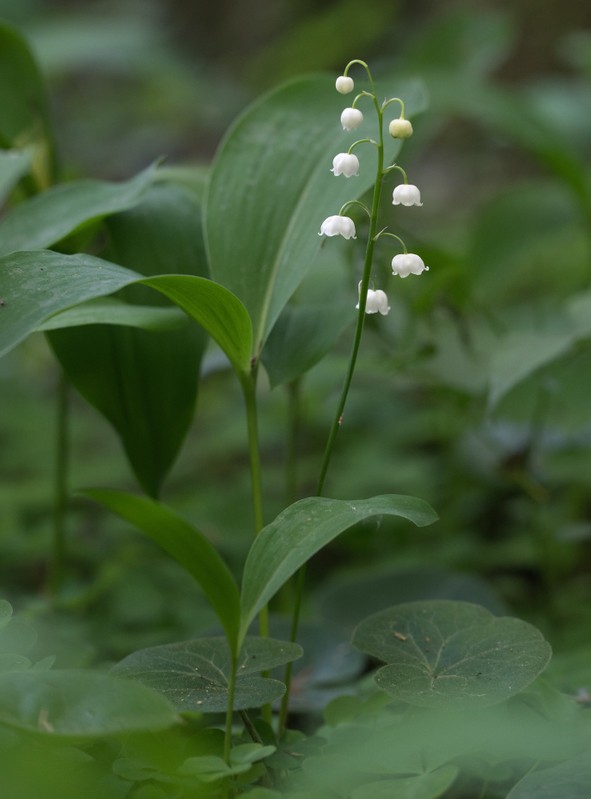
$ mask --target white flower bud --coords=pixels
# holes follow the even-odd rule
[[[389,132],[392,137],[404,139],[409,138],[413,132],[412,124],[406,119],[399,118],[391,121],[389,125]]]
[[[343,130],[350,131],[356,129],[363,121],[363,115],[361,111],[352,107],[343,109],[340,119],[343,129]]]
[[[421,198],[419,189],[415,185],[409,184],[402,184],[394,187],[392,198],[392,204],[395,205],[411,206],[413,205],[422,206]]]
[[[429,267],[425,265],[422,259],[418,255],[411,253],[397,254],[392,260],[392,273],[395,277],[397,275],[402,278],[406,278],[411,274],[419,275],[424,271],[428,271]]]
[[[343,94],[347,94],[352,92],[354,88],[354,83],[353,79],[347,76],[339,76],[336,81],[336,89],[339,93]]]
[[[319,235],[325,235],[330,237],[340,235],[345,239],[356,238],[356,232],[354,222],[350,217],[338,215],[334,215],[325,219],[322,224]]]
[[[380,313],[382,315],[387,315],[390,310],[386,293],[382,290],[376,290],[368,289],[365,313],[370,314]],[[356,306],[357,311],[359,308],[359,302]]]
[[[359,160],[354,154],[344,153],[338,153],[333,160],[333,166],[331,170],[335,176],[343,175],[348,178],[349,177],[358,175],[359,171]]]

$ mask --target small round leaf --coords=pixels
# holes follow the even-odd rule
[[[496,704],[523,690],[543,671],[551,656],[550,646],[535,627],[517,618],[496,617],[483,607],[465,602],[440,600],[405,603],[372,615],[359,624],[353,635],[353,644],[361,650],[389,664],[378,671],[375,677],[377,685],[388,694],[414,705],[434,708],[452,706],[456,708],[481,707]]]

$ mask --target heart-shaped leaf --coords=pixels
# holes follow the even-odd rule
[[[350,799],[391,799],[395,797],[399,799],[435,799],[445,793],[455,780],[459,772],[458,766],[448,765],[434,771],[430,771],[415,775],[369,782],[354,789],[350,795]]]
[[[230,571],[215,548],[200,531],[165,505],[144,497],[110,490],[89,489],[84,492],[86,496],[100,503],[141,530],[173,557],[185,569],[192,575],[204,592],[218,616],[235,651],[240,613],[240,604],[238,588]]]
[[[23,731],[39,733],[46,736],[84,738],[112,735],[125,732],[163,729],[176,723],[179,718],[166,698],[142,685],[108,675],[79,670],[37,672],[29,671],[0,674],[0,723]]]
[[[375,179],[376,161],[372,146],[366,143],[358,152],[362,165],[359,176],[349,179],[331,176],[330,169],[334,155],[346,150],[355,139],[377,136],[375,115],[369,105],[365,122],[352,133],[344,133],[338,120],[346,101],[334,89],[334,79],[328,75],[309,77],[293,81],[268,94],[251,106],[236,122],[224,140],[215,158],[207,195],[205,224],[212,276],[239,297],[249,312],[254,328],[254,354],[258,356],[281,311],[312,265],[321,242],[318,235],[323,219],[338,212],[342,205],[368,191]],[[387,162],[392,161],[401,144],[388,136],[385,145]]]
[[[375,677],[377,685],[387,693],[410,704],[434,708],[450,706],[456,708],[489,706],[502,701],[524,689],[543,671],[551,658],[551,648],[537,628],[516,618],[494,616],[484,608],[470,603],[445,600],[404,603],[373,615],[361,622],[355,630],[352,641],[357,648],[389,664],[378,671]]]
[[[133,653],[114,667],[115,673],[141,682],[163,693],[179,711],[210,712],[223,712],[227,709],[228,695],[228,685],[231,669],[231,654],[226,640],[220,637],[200,639],[150,648]],[[296,644],[267,638],[247,637],[241,650],[238,662],[234,704],[236,710],[262,706],[282,696],[285,690],[284,684],[279,681],[260,677],[261,672],[292,661],[301,656],[303,650]]]
[[[320,549],[353,525],[368,518],[385,515],[398,516],[409,520],[418,526],[425,526],[436,521],[437,515],[427,503],[418,498],[399,495],[384,495],[365,500],[347,501],[317,497],[300,500],[287,508],[271,523],[261,531],[251,546],[244,568],[242,588],[242,610],[241,637],[245,634],[250,624],[258,612],[290,577]]]
[[[576,757],[550,767],[532,771],[519,781],[509,793],[506,799],[587,799],[591,794],[591,759],[588,751]]]

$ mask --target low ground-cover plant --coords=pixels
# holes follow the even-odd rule
[[[124,184],[84,181],[58,182],[43,84],[23,39],[7,25],[1,30],[6,62],[19,66],[3,137],[0,188],[12,203],[0,224],[0,351],[7,352],[35,331],[44,331],[63,372],[50,586],[58,608],[66,586],[67,412],[64,385],[67,380],[114,426],[143,494],[89,487],[81,493],[131,524],[166,551],[197,583],[218,620],[214,634],[130,651],[107,672],[56,668],[50,659],[30,660],[35,634],[5,603],[1,607],[0,731],[8,765],[3,778],[12,795],[79,796],[84,794],[142,799],[244,795],[251,797],[481,797],[587,796],[590,787],[589,726],[584,697],[561,693],[540,677],[552,657],[550,646],[536,626],[510,615],[481,586],[450,585],[450,573],[406,573],[409,583],[428,583],[409,601],[385,601],[406,574],[392,571],[374,603],[356,616],[350,644],[337,638],[323,651],[314,640],[314,628],[299,623],[306,592],[306,566],[322,549],[353,528],[374,531],[396,519],[423,529],[437,521],[436,512],[421,498],[396,492],[352,500],[327,497],[332,465],[345,448],[348,402],[368,318],[389,315],[391,286],[400,291],[429,268],[392,229],[384,202],[410,214],[422,196],[397,160],[402,144],[414,133],[410,117],[424,108],[424,94],[411,82],[404,97],[392,97],[384,80],[377,87],[366,63],[352,60],[335,82],[326,75],[297,79],[261,98],[240,117],[221,144],[205,186],[192,172],[152,166]],[[246,557],[230,569],[222,546],[159,497],[192,420],[207,335],[234,376],[243,401],[252,508],[243,510]],[[305,498],[293,497],[271,522],[265,507],[258,406],[264,372],[271,388],[287,385],[296,397],[304,375],[327,355],[351,321],[355,325],[320,464]],[[500,360],[490,395],[491,406],[547,359],[537,353],[525,364]],[[574,310],[561,330],[563,345],[586,335],[585,319]],[[363,609],[368,589],[344,587],[337,608],[350,596]],[[280,591],[287,621],[275,620],[268,608]],[[330,284],[317,275],[315,262],[328,262]],[[224,503],[233,503],[233,486],[219,483]],[[343,260],[353,280],[342,279]],[[324,290],[310,301],[315,284]]]

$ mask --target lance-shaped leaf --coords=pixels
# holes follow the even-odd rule
[[[0,120],[0,147],[37,145],[51,172],[55,171],[53,136],[49,119],[49,106],[45,83],[35,59],[27,43],[18,31],[4,21],[0,25],[0,95],[2,99],[2,114]],[[48,158],[47,148],[50,152]]]
[[[163,729],[178,722],[178,715],[166,698],[144,686],[111,675],[79,670],[41,671],[31,671],[0,674],[0,723],[27,733],[37,733],[49,738],[86,738],[101,737],[135,731],[147,731]]]
[[[130,463],[144,491],[154,497],[158,496],[163,482],[177,456],[193,418],[197,392],[199,368],[206,342],[204,331],[195,325],[159,331],[146,331],[126,325],[122,327],[100,325],[52,332],[49,340],[69,379],[82,395],[112,424],[120,438]],[[109,246],[105,254],[108,258],[147,276],[184,273],[205,276],[207,268],[200,223],[200,204],[194,193],[184,186],[168,183],[149,187],[140,205],[124,213],[113,216],[107,222]],[[128,302],[164,306],[168,312],[183,313],[177,308],[170,308],[169,299],[143,285],[132,285],[120,292]],[[128,305],[130,318],[134,318],[133,305]]]
[[[130,270],[91,256],[83,255],[66,255],[50,251],[13,253],[0,258],[0,274],[2,278],[2,302],[0,306],[0,355],[6,353],[38,328],[43,322],[62,310],[94,298],[106,296],[134,283],[144,283],[166,295],[207,330],[224,351],[235,368],[241,373],[249,371],[252,334],[250,319],[243,305],[231,292],[207,279],[195,276],[176,275],[145,278]]]
[[[355,132],[345,134],[338,120],[345,101],[334,89],[334,79],[329,76],[315,76],[293,81],[266,95],[247,110],[229,131],[215,158],[206,201],[206,234],[212,276],[241,299],[253,320],[255,355],[259,354],[267,337],[283,308],[311,266],[321,242],[318,235],[323,219],[337,213],[345,202],[356,198],[370,188],[376,177],[376,149],[367,143],[356,150],[362,164],[359,176],[349,179],[333,176],[330,171],[333,156],[346,150],[355,139],[377,136],[376,117],[369,100],[365,101],[366,120]],[[392,161],[401,144],[386,136],[386,162]]]
[[[23,150],[0,150],[0,204],[4,201],[18,180],[29,171],[31,160],[31,154]]]
[[[242,610],[241,637],[245,632],[257,613],[289,578],[320,549],[355,524],[370,518],[385,515],[406,518],[418,526],[425,526],[436,521],[437,515],[427,503],[418,498],[400,495],[384,495],[365,500],[347,501],[317,497],[300,500],[287,508],[271,523],[261,531],[251,546],[244,568],[242,588]]]
[[[95,300],[65,310],[51,317],[39,325],[36,331],[43,332],[53,330],[91,325],[118,325],[129,326],[147,330],[168,330],[181,328],[187,325],[188,321],[187,316],[180,309],[157,307],[142,305],[133,305],[114,298],[113,299]]]
[[[187,571],[192,575],[206,595],[225,630],[234,652],[235,651],[240,612],[239,590],[233,576],[215,548],[199,530],[167,506],[147,498],[113,490],[87,489],[84,494],[133,524],[167,552]]]
[[[82,180],[58,185],[14,207],[0,222],[0,255],[16,251],[41,249],[52,246],[85,224],[132,207],[140,202],[145,191],[154,179],[156,167],[152,165],[128,181],[120,183],[112,183],[96,180]]]
[[[525,688],[543,671],[551,658],[551,648],[537,629],[524,621],[508,617],[496,617],[483,607],[471,603],[446,600],[433,600],[402,604],[372,615],[358,625],[351,640],[357,648],[389,664],[378,671],[375,677],[377,685],[387,693],[411,704],[426,707],[483,707],[501,702]]]
[[[136,680],[164,694],[178,711],[223,712],[227,709],[228,697],[228,686],[231,670],[231,653],[227,642],[223,637],[200,639],[150,648],[133,653],[114,667],[114,673]],[[238,710],[262,706],[282,696],[286,686],[278,680],[260,677],[260,673],[295,660],[302,655],[302,648],[296,644],[268,638],[247,637],[241,649],[238,662],[234,701],[234,709]]]

